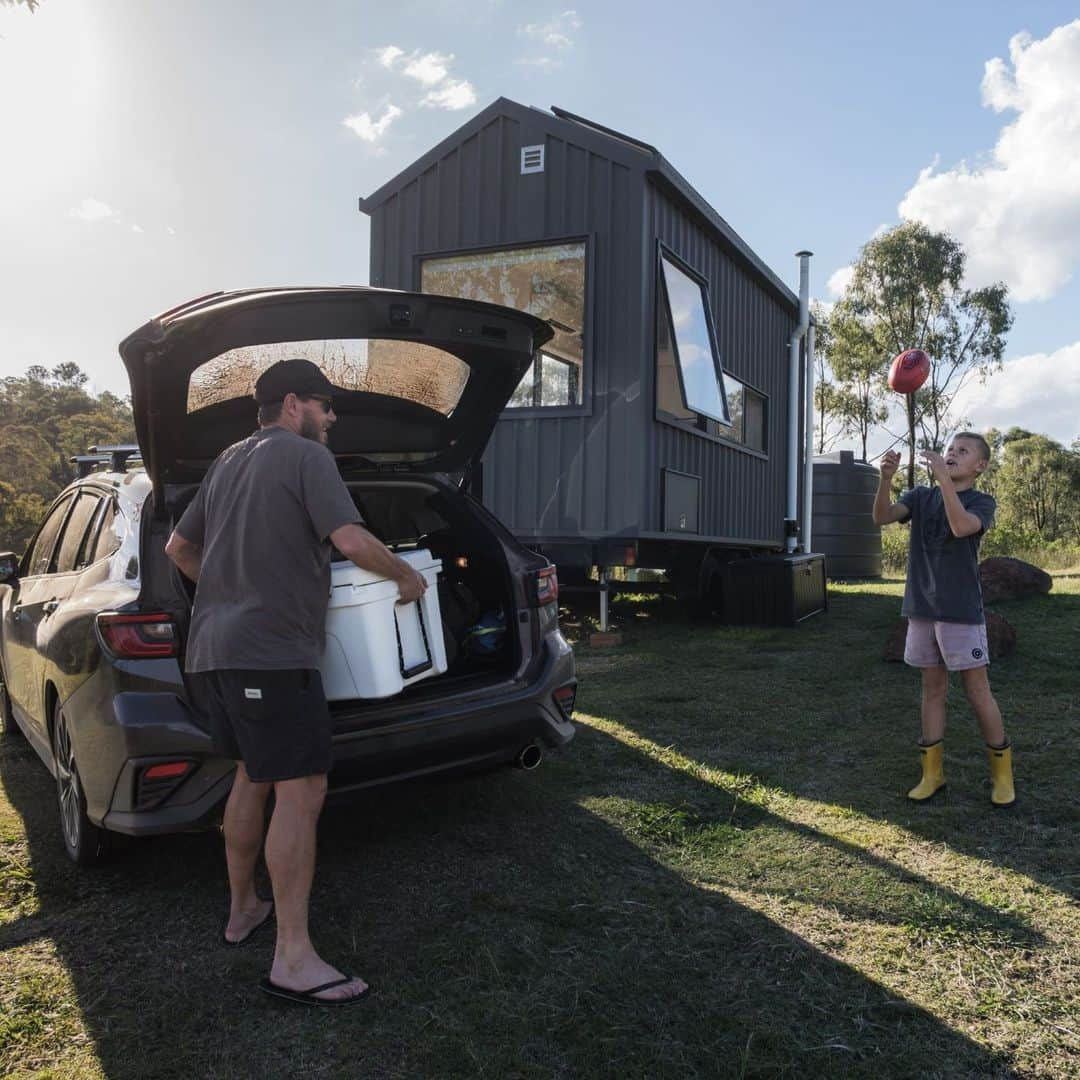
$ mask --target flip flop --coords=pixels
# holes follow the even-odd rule
[[[347,975],[341,978],[301,991],[289,989],[272,982],[268,977],[259,982],[260,989],[266,993],[296,1003],[317,1006],[339,1006],[351,1004],[367,998],[373,989],[369,984],[361,993],[349,997],[332,999],[320,998],[315,995],[332,988],[346,984],[354,980],[355,976]]]
[[[249,942],[255,933],[273,917],[274,913],[274,906],[272,902],[266,916],[257,923],[241,938],[235,941],[230,940],[226,937],[223,928],[222,935],[222,941],[225,946],[231,948],[237,948]]]

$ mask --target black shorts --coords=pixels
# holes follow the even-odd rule
[[[233,760],[242,760],[250,779],[259,782],[277,781],[329,773],[332,753],[332,726],[319,671],[303,669],[275,670],[250,670],[230,669],[188,674],[188,679],[196,707],[208,721],[215,752]]]

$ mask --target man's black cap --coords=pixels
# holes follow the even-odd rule
[[[332,384],[314,363],[302,358],[292,358],[274,363],[259,376],[254,387],[254,396],[257,403],[263,405],[281,401],[291,392],[301,396],[314,396],[333,397],[334,391]]]

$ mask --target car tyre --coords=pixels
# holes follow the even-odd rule
[[[68,722],[62,707],[57,703],[54,707],[53,740],[55,772],[61,831],[67,856],[76,864],[89,865],[99,860],[107,851],[107,833],[92,823],[87,816],[85,796],[76,760]]]

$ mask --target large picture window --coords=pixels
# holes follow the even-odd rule
[[[575,406],[582,403],[584,356],[586,261],[585,241],[570,242],[423,258],[421,266],[421,291],[500,304],[536,315],[552,324],[555,334],[525,375],[507,406],[511,408]]]

